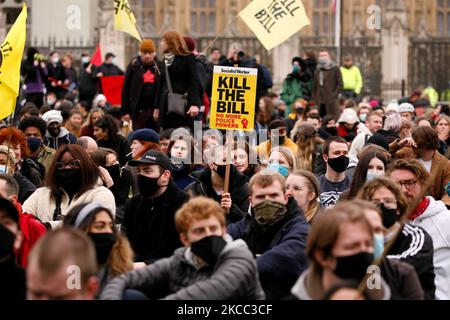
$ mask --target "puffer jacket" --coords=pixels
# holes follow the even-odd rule
[[[227,244],[221,252],[215,265],[198,268],[193,261],[193,255],[189,248],[180,248],[175,251],[173,256],[158,261],[144,268],[132,271],[117,277],[108,284],[102,292],[100,299],[105,300],[115,300],[122,299],[125,289],[137,289],[151,299],[162,298],[168,300],[248,300],[264,299],[264,293],[261,288],[254,258],[243,240],[233,241],[227,238]]]

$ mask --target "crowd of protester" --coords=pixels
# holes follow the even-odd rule
[[[47,59],[30,47],[22,66],[23,89],[15,117],[3,123],[0,139],[0,300],[46,299],[298,299],[305,300],[338,299],[450,299],[450,122],[448,105],[434,101],[434,89],[429,88],[391,102],[364,95],[363,79],[351,56],[345,56],[340,67],[325,50],[307,51],[292,60],[292,72],[287,75],[280,92],[275,92],[269,70],[257,56],[250,57],[241,45],[233,42],[225,56],[217,47],[208,50],[208,57],[197,51],[195,40],[172,30],[163,34],[159,48],[150,38],[142,41],[139,53],[123,72],[114,62],[115,54],[107,53],[103,64],[96,67],[85,53],[77,72],[71,56],[52,52]],[[232,137],[208,127],[214,65],[248,67],[258,69],[254,139],[238,132]],[[125,74],[121,106],[112,105],[102,91],[100,78]],[[184,94],[187,102],[184,116],[168,111],[168,93]],[[67,280],[75,266],[80,272],[80,287],[68,287]],[[378,276],[375,287],[365,284],[370,276]],[[193,132],[195,120],[202,123],[200,134]]]

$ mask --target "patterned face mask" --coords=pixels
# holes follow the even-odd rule
[[[256,221],[260,226],[265,227],[269,227],[274,225],[282,219],[285,215],[287,211],[286,207],[284,204],[274,201],[266,200],[253,207],[254,216]]]

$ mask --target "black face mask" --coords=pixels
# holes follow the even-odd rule
[[[74,194],[80,190],[82,182],[81,169],[60,169],[56,171],[56,179],[58,183],[66,192],[70,194]]]
[[[13,249],[15,240],[15,235],[5,227],[4,226],[0,224],[0,260],[4,258],[5,258],[13,253]]]
[[[348,156],[342,155],[336,158],[328,159],[328,164],[332,169],[338,173],[340,173],[344,172],[347,168],[349,164],[349,158],[347,157]]]
[[[365,252],[364,251],[357,254],[351,255],[350,256],[336,257],[337,261],[336,269],[334,271],[335,275],[342,279],[355,279],[361,281],[364,277],[366,275],[367,269],[372,263],[374,259],[373,253]]]
[[[387,228],[391,227],[398,219],[397,209],[393,209],[387,208],[384,206],[384,203],[381,203],[380,206],[379,205],[382,215],[382,219],[383,225]]]
[[[116,165],[109,166],[105,166],[105,168],[108,172],[115,183],[119,180],[120,176],[120,164],[114,164]]]
[[[203,260],[209,265],[215,265],[218,259],[219,255],[227,244],[225,240],[224,240],[222,236],[218,236],[212,235],[214,236],[209,236],[191,244],[191,251]]]
[[[157,178],[152,178],[139,174],[138,177],[138,182],[139,190],[140,194],[144,196],[145,197],[150,197],[154,195],[159,190],[160,186],[158,185],[158,181],[161,176]]]
[[[271,144],[275,144],[277,140],[279,144],[277,145],[282,146],[285,142],[286,140],[286,136],[276,136],[274,137],[273,137],[271,142],[273,143]]]
[[[28,137],[27,139],[27,143],[29,147],[30,151],[34,153],[35,152],[40,148],[42,144],[42,140],[38,138],[32,137]]]
[[[300,115],[302,114],[304,109],[302,108],[296,108],[296,112],[299,116]]]
[[[217,165],[216,163],[216,168],[215,170],[218,175],[223,178],[225,177],[226,173],[226,165]]]
[[[98,265],[104,265],[107,261],[110,255],[112,249],[116,241],[116,237],[114,233],[87,233],[92,240],[95,246],[96,252],[97,261]]]
[[[337,128],[335,127],[329,127],[331,128],[327,128],[324,130],[330,134],[330,135],[335,136],[337,135]]]

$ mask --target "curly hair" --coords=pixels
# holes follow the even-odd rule
[[[42,137],[44,137],[47,129],[47,125],[45,121],[41,118],[36,116],[25,117],[19,124],[18,127],[23,133],[26,129],[30,127],[36,127],[39,131],[41,133]]]
[[[191,199],[180,208],[176,213],[175,218],[175,222],[176,228],[179,234],[187,235],[188,231],[194,220],[195,221],[207,219],[211,217],[215,217],[219,222],[224,229],[225,227],[225,212],[223,208],[215,201],[209,198],[203,197],[196,197]]]
[[[364,200],[371,201],[374,193],[378,190],[384,187],[394,194],[394,195],[397,200],[397,208],[400,215],[404,214],[408,206],[407,201],[401,189],[396,183],[385,177],[378,177],[373,180],[365,184],[361,189],[358,194],[357,198]]]
[[[22,159],[30,155],[30,151],[28,147],[27,140],[23,132],[20,130],[16,128],[12,127],[7,127],[9,128],[4,128],[0,130],[0,144],[2,144],[6,142],[10,142],[11,146],[20,146]]]

